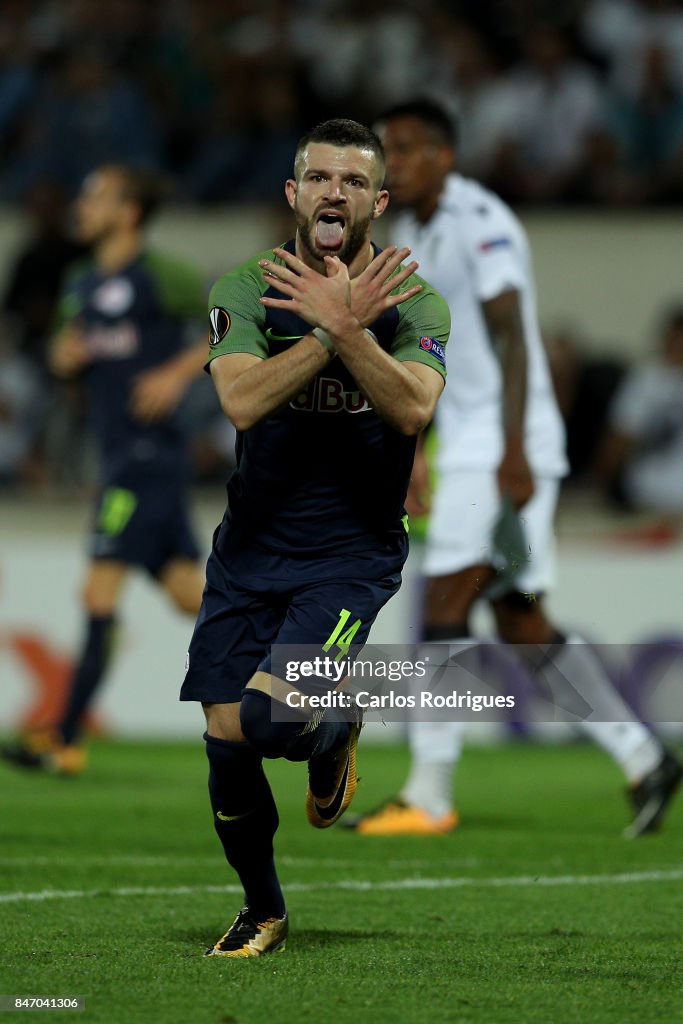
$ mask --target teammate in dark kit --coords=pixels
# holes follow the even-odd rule
[[[215,536],[204,599],[190,647],[181,699],[202,701],[206,713],[210,795],[216,829],[228,860],[244,885],[246,906],[207,955],[245,957],[283,949],[289,924],[272,854],[278,815],[262,765],[262,757],[309,761],[307,818],[318,829],[332,825],[349,805],[356,787],[357,721],[295,720],[282,712],[295,688],[270,670],[273,645],[305,645],[337,657],[364,643],[378,611],[399,588],[407,547],[404,507],[417,435],[430,420],[443,384],[449,314],[444,300],[414,274],[418,264],[401,265],[410,250],[379,250],[370,242],[371,224],[387,207],[382,146],[375,135],[357,122],[333,119],[300,139],[286,196],[296,218],[297,238],[244,264],[217,281],[210,296],[211,345],[210,368],[223,408],[238,430],[237,467],[228,485],[228,510]],[[312,691],[325,680],[309,680]]]
[[[200,372],[205,358],[205,343],[187,345],[187,334],[205,314],[205,293],[200,274],[184,262],[144,248],[144,224],[158,201],[156,181],[138,170],[114,165],[99,168],[86,179],[75,209],[79,238],[92,247],[92,259],[73,267],[59,305],[59,323],[51,354],[52,369],[60,376],[82,375],[101,458],[101,488],[94,520],[90,562],[83,590],[86,619],[84,645],[75,671],[64,716],[54,732],[28,737],[21,745],[3,750],[3,756],[12,763],[72,776],[85,767],[86,751],[77,743],[82,719],[104,674],[111,653],[117,609],[125,580],[131,567],[143,568],[163,587],[178,608],[195,616],[201,601],[203,575],[197,563],[198,549],[188,516],[187,496],[190,468],[177,406],[190,380]]]

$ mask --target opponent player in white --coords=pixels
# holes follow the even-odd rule
[[[682,765],[632,713],[615,690],[594,650],[579,636],[562,634],[544,613],[543,595],[553,581],[553,522],[560,480],[567,470],[563,431],[539,331],[531,259],[525,232],[514,214],[495,194],[454,172],[455,127],[439,105],[420,100],[395,107],[381,118],[378,129],[386,150],[388,182],[392,203],[403,208],[394,226],[394,242],[411,247],[425,278],[448,300],[452,319],[450,373],[436,414],[438,480],[429,524],[424,572],[427,576],[423,612],[423,642],[449,644],[450,652],[473,642],[468,619],[475,600],[484,596],[491,604],[499,637],[516,648],[529,662],[538,687],[563,707],[581,705],[594,711],[580,727],[618,763],[626,777],[633,819],[626,833],[633,836],[655,829],[683,773]],[[452,721],[414,721],[410,723],[411,771],[398,799],[354,821],[358,831],[369,835],[449,832],[459,822],[452,800],[452,779],[460,753],[462,725]],[[426,511],[427,471],[424,453],[419,451],[411,483],[413,511]],[[522,527],[526,559],[510,566],[512,548],[505,551],[505,527],[511,527],[511,545]]]

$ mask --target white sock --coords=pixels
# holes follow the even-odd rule
[[[400,794],[400,798],[409,805],[419,807],[435,818],[439,818],[453,811],[453,779],[456,765],[454,761],[442,762],[425,762],[413,761],[409,776]]]
[[[629,782],[636,782],[659,764],[663,755],[663,748],[657,739],[635,715],[615,688],[595,651],[580,635],[571,634],[553,657],[552,663],[541,668],[538,672],[548,683],[558,706],[571,710],[582,706],[577,727],[603,748],[621,768]]]
[[[582,731],[605,750],[621,768],[628,782],[632,784],[639,782],[643,777],[658,766],[663,756],[663,751],[660,743],[641,723],[623,722],[594,722],[586,721],[581,724]]]
[[[445,719],[432,721],[411,720],[409,724],[409,738],[412,761],[408,778],[400,794],[402,800],[409,804],[420,807],[435,817],[440,817],[453,811],[453,781],[455,770],[461,754],[463,727],[462,722]],[[477,642],[471,638],[458,638],[442,642],[446,653],[455,654],[458,647],[469,646]],[[428,643],[419,648],[417,658],[421,659],[428,648],[433,665],[435,643]],[[416,692],[425,687],[425,680],[413,678],[412,688]]]

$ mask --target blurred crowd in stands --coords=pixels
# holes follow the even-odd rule
[[[556,393],[566,427],[570,473],[565,486],[586,487],[596,491],[613,510],[625,513],[653,513],[668,521],[680,520],[683,515],[683,304],[666,308],[653,328],[645,359],[634,367],[617,357],[596,355],[596,345],[585,343],[576,330],[565,328],[547,330],[544,337]]]
[[[177,198],[202,202],[278,197],[296,139],[309,124],[341,113],[368,121],[387,105],[427,92],[437,97],[462,118],[461,170],[488,183],[513,202],[571,202],[621,204],[683,200],[683,2],[672,0],[344,0],[7,0],[0,7],[0,199],[20,199],[35,180],[50,177],[73,192],[90,166],[114,159],[157,167],[169,173]]]
[[[624,208],[683,202],[683,0],[363,0],[4,0],[0,6],[0,203],[23,204],[34,229],[1,282],[4,330],[0,331],[0,484],[44,482],[46,469],[62,483],[88,477],[78,390],[49,378],[44,352],[64,268],[79,252],[65,230],[64,207],[91,168],[113,160],[156,169],[167,178],[170,197],[179,203],[279,202],[298,136],[315,122],[341,113],[370,123],[386,105],[429,94],[450,108],[460,123],[459,169],[495,189],[514,205],[576,203]],[[573,481],[599,480],[618,507],[683,511],[683,472],[677,493],[659,494],[653,478],[671,478],[671,467],[683,461],[683,310],[671,310],[653,344],[653,358],[646,368],[630,374],[620,360],[591,358],[575,331],[548,331],[548,348],[569,437]],[[198,476],[224,478],[231,442],[201,384],[187,411],[196,423]]]

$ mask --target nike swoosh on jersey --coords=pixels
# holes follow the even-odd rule
[[[266,339],[274,341],[288,341],[290,340],[297,341],[302,339],[303,335],[288,336],[284,336],[276,335],[271,328],[268,328],[265,333]]]

